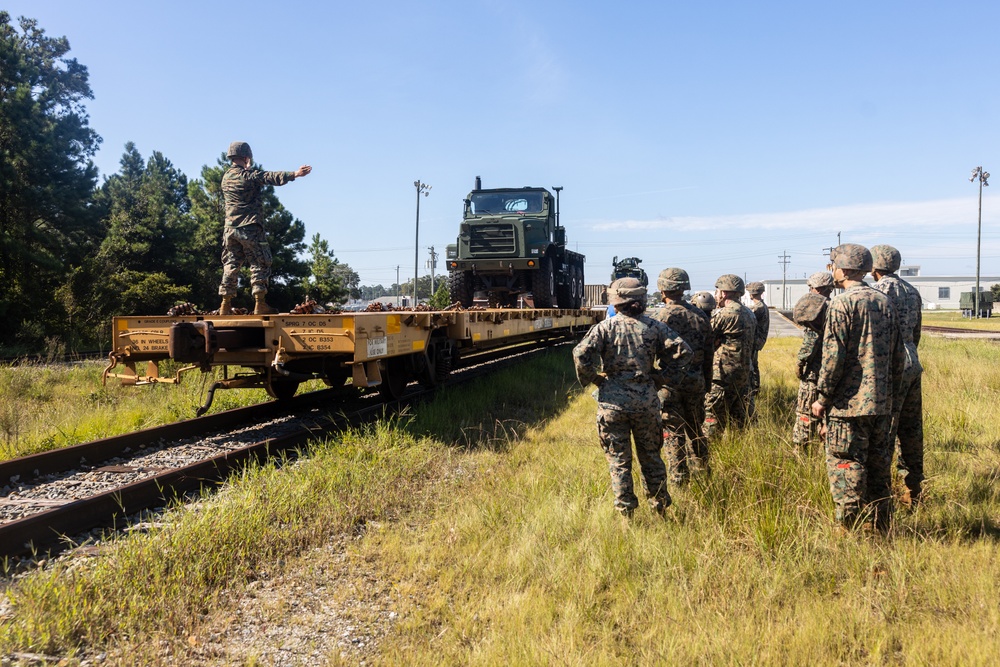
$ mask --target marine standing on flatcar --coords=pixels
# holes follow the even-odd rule
[[[711,383],[714,350],[712,329],[709,317],[701,308],[683,300],[683,292],[691,288],[688,273],[681,268],[667,268],[660,272],[657,281],[664,305],[652,311],[652,317],[666,324],[680,335],[692,349],[693,355],[681,384],[662,387],[658,393],[661,403],[664,441],[671,484],[682,484],[688,480],[691,467],[709,471],[709,457],[708,442],[703,429],[705,413],[704,402],[706,392]]]
[[[920,500],[924,475],[923,456],[924,448],[921,375],[923,371],[917,348],[920,340],[922,321],[922,300],[918,290],[909,283],[895,275],[901,263],[901,255],[897,249],[888,245],[876,245],[871,248],[873,259],[872,275],[876,281],[872,287],[888,296],[897,311],[900,328],[900,336],[905,354],[903,377],[900,393],[893,398],[893,418],[889,442],[893,447],[898,439],[899,457],[896,466],[903,475],[910,501],[914,503]]]
[[[245,262],[250,266],[252,291],[255,299],[254,314],[274,314],[279,311],[267,304],[266,297],[271,270],[272,258],[264,227],[261,191],[264,185],[280,186],[310,173],[312,169],[309,165],[300,166],[297,171],[263,171],[251,168],[253,154],[248,142],[231,142],[227,156],[233,163],[223,176],[221,186],[225,207],[225,223],[222,254],[223,272],[219,293],[222,298],[219,315],[232,315],[232,299],[236,294],[239,272]]]
[[[664,324],[644,314],[646,307],[646,290],[635,277],[614,280],[608,290],[609,302],[616,307],[617,316],[603,320],[592,328],[574,349],[573,354],[577,377],[582,385],[596,384],[598,436],[608,463],[616,509],[625,517],[630,517],[638,505],[632,478],[632,441],[633,437],[649,504],[661,515],[672,502],[667,488],[666,469],[660,453],[663,443],[663,436],[657,387],[665,384],[678,385],[692,356],[691,348],[677,333]]]
[[[889,527],[892,508],[890,472],[892,449],[889,439],[892,416],[892,401],[901,383],[904,361],[903,347],[900,341],[897,314],[888,297],[864,283],[863,278],[872,268],[872,255],[864,246],[849,243],[838,246],[832,253],[834,283],[845,291],[832,298],[828,305],[821,363],[817,381],[818,399],[812,404],[812,414],[825,419],[826,468],[838,523],[849,529],[863,523],[873,523],[876,529],[884,530]]]

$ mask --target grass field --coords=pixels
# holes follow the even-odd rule
[[[923,311],[922,316],[922,322],[927,325],[984,330],[987,331],[1000,331],[1000,313],[991,318],[974,319],[962,317],[961,312],[955,311]]]
[[[473,390],[447,391],[409,416],[314,446],[307,461],[249,470],[209,501],[174,511],[147,534],[120,538],[96,558],[59,563],[10,582],[0,620],[0,652],[33,651],[76,659],[107,651],[106,664],[270,664],[262,645],[273,626],[310,625],[294,607],[316,589],[352,624],[375,626],[388,608],[395,619],[364,654],[341,648],[327,649],[319,663],[418,664],[931,664],[992,665],[1000,653],[1000,433],[991,414],[1000,396],[1000,345],[986,341],[955,341],[928,337],[921,343],[927,435],[927,503],[915,511],[899,511],[890,536],[844,535],[835,530],[820,452],[797,458],[790,449],[796,339],[772,339],[761,355],[764,384],[757,424],[713,442],[713,476],[672,491],[675,502],[666,521],[644,508],[626,525],[614,514],[604,457],[597,446],[593,399],[574,383],[567,349],[482,382]],[[231,640],[238,610],[264,582],[290,581],[289,593],[269,607],[268,629],[242,641]],[[334,569],[314,555],[323,547],[336,550],[341,565]]]

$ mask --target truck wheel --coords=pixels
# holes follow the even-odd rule
[[[534,304],[536,308],[551,308],[553,305],[553,299],[555,291],[555,280],[553,267],[551,259],[547,258],[541,258],[539,269],[532,275],[532,289]]]
[[[473,277],[471,273],[465,272],[455,272],[449,274],[449,287],[450,299],[452,303],[458,302],[463,307],[470,307],[473,303]]]

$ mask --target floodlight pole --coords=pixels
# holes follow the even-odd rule
[[[413,307],[417,306],[417,285],[419,266],[419,209],[420,195],[428,196],[432,186],[428,185],[418,180],[413,182],[416,189],[416,220],[415,243],[415,268],[413,292]]]
[[[982,200],[982,195],[983,187],[989,185],[988,181],[989,173],[984,171],[982,166],[977,166],[972,171],[972,175],[969,180],[972,182],[979,180],[979,193],[977,235],[976,281],[974,299],[975,313],[974,318],[979,319],[981,314],[980,303],[980,272],[981,238]]]

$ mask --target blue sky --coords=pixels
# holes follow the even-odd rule
[[[88,103],[91,125],[105,140],[95,161],[104,176],[115,172],[127,140],[146,157],[157,149],[193,179],[235,139],[251,142],[257,162],[267,169],[315,168],[310,176],[277,190],[282,203],[370,284],[388,284],[414,275],[415,179],[434,186],[420,204],[420,271],[432,244],[441,253],[456,238],[463,200],[480,174],[485,187],[562,185],[562,217],[572,246],[587,255],[586,282],[607,282],[612,256],[638,256],[652,275],[668,265],[687,268],[695,289],[710,288],[718,274],[733,272],[752,280],[781,279],[780,254],[789,253],[788,277],[801,277],[825,266],[824,248],[842,241],[892,244],[925,275],[975,275],[978,188],[967,179],[977,164],[1000,175],[997,115],[1000,98],[994,56],[1000,4],[942,2],[622,2],[618,3],[481,0],[413,3],[191,2],[153,3],[62,0],[8,0],[3,7],[12,15],[36,18],[49,35],[69,38],[72,56],[88,67],[95,98]],[[982,275],[1000,275],[1000,200],[984,188]]]

